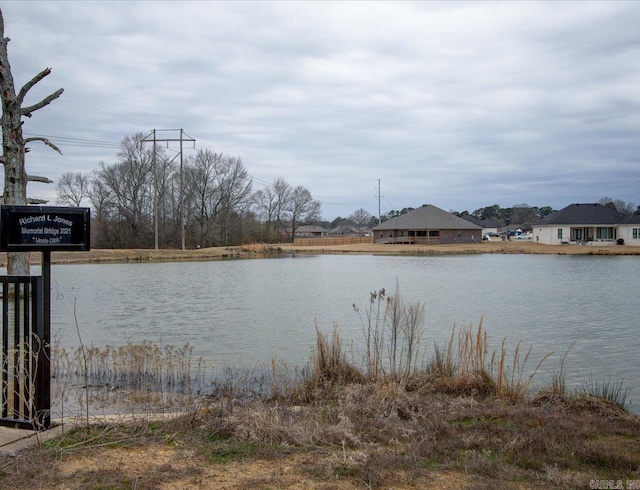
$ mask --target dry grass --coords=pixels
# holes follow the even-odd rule
[[[506,403],[498,399],[450,395],[419,390],[408,392],[395,381],[381,383],[337,384],[324,392],[324,399],[301,405],[298,400],[251,400],[238,403],[233,410],[224,409],[219,399],[210,399],[197,410],[179,418],[150,423],[108,425],[67,432],[65,436],[11,457],[0,457],[0,483],[3,488],[286,488],[445,488],[455,482],[454,487],[567,488],[586,487],[592,478],[635,479],[640,477],[640,420],[611,403],[593,399],[540,399],[535,402]]]
[[[252,254],[263,255],[267,255],[279,252],[278,251],[278,247],[270,244],[260,243],[252,243],[250,244],[246,244],[241,247],[241,250],[246,253]]]
[[[487,336],[481,320],[475,331],[472,325],[461,329],[457,333],[457,343],[455,327],[446,348],[436,347],[434,357],[427,369],[431,382],[438,390],[452,394],[475,394],[485,397],[494,397],[509,401],[524,401],[530,395],[531,385],[536,374],[542,365],[553,353],[548,353],[541,359],[533,370],[529,371],[527,366],[532,350],[531,346],[522,356],[520,341],[516,346],[513,354],[509,355],[506,345],[506,339],[503,340],[499,351],[491,350],[488,343]]]
[[[160,250],[146,249],[95,249],[88,252],[53,252],[52,263],[56,264],[93,262],[98,263],[199,260],[213,260],[226,258],[245,257],[261,254],[288,253],[369,254],[402,255],[474,254],[481,253],[504,254],[546,254],[569,255],[640,255],[640,247],[628,246],[606,245],[581,246],[575,245],[550,246],[529,242],[509,242],[494,241],[472,244],[428,245],[396,245],[365,243],[361,244],[326,246],[300,246],[289,243],[271,244],[250,244],[234,247],[215,247],[182,251],[167,249]],[[30,260],[33,265],[40,262],[40,253],[33,253]],[[6,253],[0,253],[0,266],[6,266]]]

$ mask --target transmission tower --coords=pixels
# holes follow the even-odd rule
[[[166,143],[168,148],[170,142],[179,142],[180,172],[180,212],[179,220],[181,232],[181,249],[185,251],[185,231],[186,225],[184,219],[184,189],[183,166],[183,143],[188,142],[192,143],[195,150],[195,140],[185,133],[183,129],[163,129],[159,130],[153,129],[151,133],[141,140],[144,142],[153,142],[153,161],[154,183],[154,226],[155,248],[157,251],[159,247],[158,199],[158,181],[156,151],[156,143],[161,142]],[[170,133],[174,133],[179,132],[179,137],[173,137],[157,138],[157,132]]]

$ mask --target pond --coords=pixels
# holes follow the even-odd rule
[[[577,341],[566,360],[567,379],[571,387],[594,380],[624,381],[625,385],[636,386],[640,380],[639,292],[640,256],[485,255],[409,256],[324,255],[261,259],[166,263],[54,265],[52,269],[52,332],[67,348],[79,345],[76,322],[85,345],[119,345],[146,340],[179,346],[188,343],[194,346],[194,357],[201,357],[212,367],[253,367],[267,364],[273,359],[281,359],[293,366],[303,366],[310,360],[317,329],[328,334],[337,322],[344,344],[358,357],[364,350],[363,324],[371,292],[384,288],[391,295],[398,289],[404,300],[423,303],[426,311],[422,344],[430,357],[434,344],[442,345],[449,340],[453,327],[483,324],[491,349],[499,349],[504,338],[511,352],[519,340],[525,349],[534,348],[528,364],[532,369],[545,354],[554,353],[543,365],[538,381],[545,382],[573,341]]]

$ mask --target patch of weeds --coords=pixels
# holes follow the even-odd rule
[[[108,443],[111,436],[107,427],[103,426],[92,426],[89,428],[77,428],[70,431],[61,436],[51,440],[42,442],[42,447],[46,449],[53,449],[62,451],[85,445],[90,445],[91,443],[99,440],[102,446]]]
[[[505,428],[511,428],[515,427],[512,421],[505,417],[481,415],[482,416],[462,416],[448,421],[449,424],[455,426],[470,427],[474,427],[478,426],[483,427],[487,427],[491,426]]]
[[[89,488],[103,490],[126,490],[135,488],[134,482],[127,478],[122,479],[117,477],[119,476],[108,471],[104,471],[97,474],[95,473],[86,476],[81,479],[81,483],[89,486]]]
[[[516,460],[510,462],[516,465],[521,469],[532,470],[537,471],[547,467],[548,465],[546,461],[533,457],[521,457]]]
[[[490,449],[482,448],[484,449],[469,449],[462,452],[461,459],[465,470],[472,473],[490,477],[495,477],[502,474],[506,465],[505,461],[503,460],[502,455],[497,452]]]
[[[437,459],[432,457],[432,458],[419,459],[418,464],[417,463],[418,468],[431,469],[435,469],[441,466],[441,464]]]
[[[628,411],[631,403],[630,396],[631,390],[631,386],[624,386],[624,380],[622,380],[618,383],[613,382],[611,379],[599,381],[591,378],[589,382],[582,387],[578,389],[578,393],[584,395],[602,399],[612,402],[624,411]]]
[[[245,441],[237,441],[231,440],[219,440],[215,443],[203,445],[198,448],[199,452],[208,460],[212,462],[224,464],[233,461],[241,460],[256,454],[262,450],[262,446],[259,442]]]
[[[630,455],[618,452],[612,452],[610,447],[604,446],[597,443],[587,443],[582,447],[577,449],[576,454],[583,462],[591,466],[594,466],[604,471],[622,473],[618,476],[629,476],[640,467],[640,461],[636,458]]]

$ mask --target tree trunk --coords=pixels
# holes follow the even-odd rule
[[[22,107],[22,103],[29,90],[39,81],[48,75],[51,71],[48,67],[24,85],[17,95],[9,62],[7,48],[9,38],[4,38],[4,20],[0,10],[0,94],[2,101],[2,120],[3,154],[0,161],[4,166],[5,176],[3,199],[3,205],[27,205],[27,175],[25,167],[25,144],[29,141],[38,140],[60,152],[57,147],[44,138],[39,137],[23,140],[21,116],[31,117],[32,113],[50,103],[62,94],[62,88],[32,106]],[[23,252],[8,253],[7,269],[9,274],[24,275],[29,275],[29,265],[28,254]]]
[[[24,164],[25,158],[25,147],[22,135],[21,109],[16,97],[13,79],[7,55],[7,44],[9,39],[4,37],[3,21],[0,19],[0,89],[2,96],[2,125],[3,147],[4,181],[3,204],[8,205],[27,205],[26,193],[27,177]],[[29,274],[29,268],[28,253],[8,253],[8,274]]]

